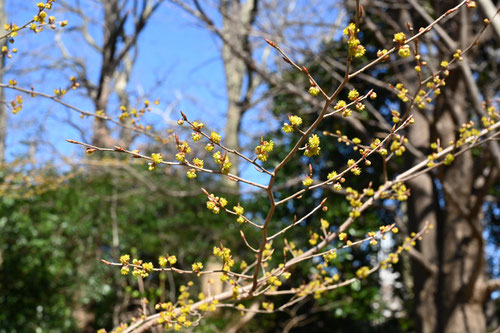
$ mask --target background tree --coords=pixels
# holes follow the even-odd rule
[[[96,10],[102,13],[103,20],[101,25],[96,18],[88,15],[88,5],[82,6],[80,2],[74,3],[62,2],[63,7],[68,11],[77,16],[81,24],[74,29],[79,39],[83,39],[94,52],[101,57],[98,80],[94,83],[90,75],[89,62],[83,57],[72,55],[79,50],[70,53],[63,43],[63,38],[59,38],[59,47],[66,66],[70,68],[77,73],[76,77],[86,90],[88,96],[93,102],[96,111],[104,115],[107,113],[111,95],[115,92],[121,105],[127,110],[130,106],[130,101],[128,97],[127,86],[137,57],[138,49],[137,45],[139,37],[150,18],[163,1],[144,1],[140,3],[136,2],[117,0],[110,1],[100,1],[94,4]],[[114,142],[105,119],[95,118],[93,129],[93,137],[92,142],[97,145],[110,145]],[[122,128],[120,140],[122,145],[128,146],[132,140],[130,129]],[[98,43],[99,38],[94,31],[96,25],[101,26],[102,30],[97,32],[103,35],[102,42]],[[119,118],[124,123],[130,125],[126,118]]]
[[[437,229],[420,244],[421,255],[414,255],[413,275],[416,300],[416,311],[419,317],[420,331],[427,332],[481,331],[486,330],[485,305],[498,280],[488,280],[484,273],[483,207],[485,196],[497,178],[498,158],[498,142],[492,141],[486,150],[476,153],[476,158],[471,151],[461,155],[451,166],[436,173],[430,173],[416,178],[409,183],[412,193],[408,208],[409,229],[415,231],[426,221],[435,221]],[[428,123],[428,127],[423,126],[409,131],[408,140],[424,154],[428,154],[432,142],[446,143],[457,139],[457,127],[468,119],[475,119],[478,123],[486,114],[486,110],[492,102],[489,74],[495,71],[485,70],[485,80],[474,80],[474,68],[494,65],[489,58],[482,58],[479,54],[471,53],[456,67],[449,70],[449,84],[441,89],[443,93],[430,105],[424,107],[422,112],[415,113],[416,121]],[[435,40],[424,37],[420,43],[439,58],[458,49],[466,49],[474,40],[480,18],[468,15],[464,7],[460,13],[448,22],[446,27],[435,29]],[[388,13],[380,17],[380,22],[375,24],[377,30],[391,28],[381,25],[384,20],[403,31],[404,25],[417,26],[428,24],[432,19],[425,9],[413,0],[410,9],[399,9],[395,14]],[[411,91],[421,89],[411,82],[418,82],[418,72],[412,72],[410,65],[401,65],[399,70],[405,74],[398,77]],[[491,35],[491,31],[478,42],[498,44],[498,36]],[[431,7],[434,12],[440,12],[452,3],[434,2]],[[429,61],[429,66],[438,67],[437,60],[434,64]],[[388,21],[388,15],[398,19]],[[384,13],[381,9],[374,9],[379,13]],[[475,53],[482,48],[474,48]]]
[[[413,260],[412,281],[406,292],[411,296],[411,286],[414,286],[416,312],[419,316],[416,322],[422,332],[445,331],[486,331],[485,305],[489,300],[490,294],[496,287],[498,280],[488,280],[484,266],[483,211],[485,197],[497,180],[497,142],[491,141],[487,150],[477,151],[474,160],[472,151],[461,155],[458,162],[435,173],[424,174],[410,181],[409,186],[412,192],[408,207],[408,221],[406,226],[404,215],[395,216],[405,230],[415,231],[428,221],[436,223],[437,228],[421,242],[420,251],[414,250],[409,252]],[[442,88],[442,94],[432,103],[424,103],[421,111],[414,113],[415,121],[430,125],[410,128],[408,135],[409,143],[406,165],[412,165],[415,160],[432,153],[431,144],[437,141],[443,143],[456,140],[458,126],[468,119],[475,119],[477,123],[485,116],[488,103],[493,103],[491,92],[495,90],[494,76],[496,64],[488,57],[482,58],[479,54],[467,57],[449,72],[451,83]],[[367,118],[363,122],[376,125],[372,130],[354,133],[365,138],[374,131],[387,131],[391,124],[391,115],[406,114],[408,109],[393,93],[391,86],[382,82],[388,82],[394,86],[401,81],[411,92],[419,91],[420,67],[413,69],[414,63],[406,61],[391,62],[387,65],[360,75],[356,87],[366,90],[375,84],[392,92],[383,94],[377,90],[382,99],[366,105],[368,110],[375,108],[386,120],[373,113],[366,113]],[[401,4],[394,12],[375,2],[365,6],[366,15],[361,26],[363,44],[376,40],[380,49],[391,43],[380,31],[403,31],[408,34],[418,27],[431,23],[433,19],[422,6],[415,2],[410,2],[410,9]],[[439,68],[439,60],[459,49],[465,49],[471,45],[479,29],[463,7],[461,14],[448,21],[446,28],[436,26],[434,38],[426,36],[419,40],[418,50],[429,50],[421,55],[423,59],[432,55],[433,59],[427,60],[429,68]],[[322,53],[310,56],[323,68],[325,85],[342,66],[337,59],[342,59],[342,50],[334,45],[325,45]],[[492,43],[498,47],[498,36],[484,35],[477,44]],[[484,68],[494,66],[484,73],[485,80],[474,80],[474,68]],[[452,4],[434,3],[434,12],[441,12]],[[291,106],[280,101],[276,104],[280,111]],[[341,128],[333,124],[325,127],[330,131]],[[339,156],[338,151],[332,151],[325,156]],[[334,75],[340,83],[343,72]],[[462,91],[459,95],[462,100],[457,103],[456,91]],[[350,130],[342,129],[342,133],[350,137]],[[401,167],[391,161],[387,167]],[[374,57],[375,48],[366,53]],[[456,43],[450,35],[460,39]],[[293,108],[300,111],[302,106]]]

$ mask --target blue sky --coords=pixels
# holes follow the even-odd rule
[[[221,131],[225,125],[226,95],[224,70],[219,51],[220,42],[216,36],[200,25],[198,21],[181,10],[165,1],[153,15],[139,39],[138,45],[139,53],[129,85],[132,105],[140,106],[145,98],[151,101],[160,98],[161,104],[155,108],[155,112],[165,112],[171,104],[178,102],[169,117],[173,121],[177,120],[181,109],[189,118],[202,121],[211,129]],[[73,14],[61,11],[61,6],[56,2],[52,13],[58,21],[64,19],[69,21],[68,27],[56,31],[48,29],[36,35],[29,31],[22,32],[14,44],[21,52],[8,61],[12,68],[5,76],[5,81],[15,77],[21,87],[34,86],[35,90],[53,94],[53,90],[66,85],[70,76],[75,74],[60,62],[61,53],[55,42],[56,35],[60,33],[62,44],[72,56],[84,59],[89,75],[94,83],[98,80],[100,55],[87,45],[79,33],[72,30],[81,23],[79,18]],[[78,159],[82,154],[82,148],[66,143],[66,139],[90,141],[92,119],[81,119],[78,114],[50,101],[40,98],[32,99],[26,95],[24,108],[18,115],[10,115],[9,124],[7,160],[26,154],[29,142],[37,142],[37,156],[41,162],[52,161],[65,169],[60,157],[53,152]],[[240,139],[244,145],[266,133],[267,127],[279,125],[266,117],[262,120],[268,109],[262,104],[245,115],[242,127],[248,136],[242,135]],[[36,11],[36,1],[20,1],[7,0],[7,12],[9,21],[19,25],[31,19]],[[94,112],[93,106],[82,89],[66,94],[64,100],[82,109]],[[96,22],[102,19],[103,14],[93,1],[81,1]],[[242,176],[264,181],[252,166],[241,165]],[[99,45],[102,41],[102,33],[99,28],[91,25],[89,31]],[[119,102],[113,97],[108,112],[112,115],[118,115]],[[156,125],[165,123],[160,115],[148,115],[147,121]],[[83,138],[67,121],[83,128],[87,135]],[[221,18],[207,5],[205,9],[217,22]],[[18,93],[7,90],[7,100],[13,99]],[[300,17],[300,8],[305,4],[300,4],[291,11]],[[16,70],[24,70],[30,68],[30,72],[16,75]],[[304,33],[312,35],[315,29],[305,29]],[[272,21],[276,18],[273,13],[265,19]],[[260,55],[263,49],[258,49],[255,54]],[[137,143],[148,141],[142,137]],[[310,41],[300,41],[304,46]],[[44,66],[61,67],[48,69]],[[324,12],[320,15],[335,15]],[[296,32],[291,29],[290,37]],[[261,39],[261,45],[268,46]]]
[[[214,40],[211,34],[189,22],[179,10],[172,10],[170,6],[164,5],[154,15],[139,39],[139,56],[130,82],[131,92],[143,99],[153,100],[160,98],[159,112],[173,101],[180,99],[180,103],[176,110],[183,109],[185,113],[192,117],[203,115],[211,119],[222,119],[225,108],[225,95],[223,69]],[[79,139],[80,135],[68,126],[61,123],[60,118],[70,116],[71,120],[76,124],[88,126],[92,120],[80,120],[77,114],[51,102],[37,98],[32,101],[29,97],[25,97],[25,107],[18,115],[10,115],[9,124],[9,160],[24,150],[19,141],[31,140],[36,134],[36,125],[41,121],[46,122],[47,130],[44,139],[50,141],[61,153],[71,154],[75,147],[66,143],[64,139],[68,138]],[[17,78],[20,87],[29,87],[33,85],[37,90],[52,94],[53,89],[65,84],[72,73],[70,70],[38,70],[20,75],[15,74],[16,69],[34,68],[39,69],[46,65],[57,63],[60,55],[58,48],[54,46],[55,32],[48,30],[36,35],[27,30],[18,37],[15,44],[21,52],[8,61],[13,70],[7,71],[5,79]],[[97,81],[100,56],[72,34],[64,31],[62,38],[64,44],[72,55],[85,58],[90,77]],[[17,23],[25,22],[32,17],[37,7],[11,1],[7,3],[9,21]],[[93,112],[93,107],[86,98],[78,97],[78,91],[69,93],[64,99],[70,103]],[[69,19],[68,32],[78,22],[75,17],[67,13],[56,13],[56,19]],[[98,30],[93,28],[92,34],[98,42],[101,37]],[[8,90],[8,101],[18,94]],[[109,110],[117,109],[119,105],[113,102]],[[33,51],[38,54],[23,54],[27,50]],[[159,122],[153,116],[151,121]],[[178,118],[178,113],[171,116]],[[213,122],[220,125],[221,121]],[[57,127],[57,131],[50,130]]]

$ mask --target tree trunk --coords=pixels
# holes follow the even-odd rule
[[[482,233],[482,210],[473,207],[482,207],[481,198],[475,194],[479,191],[487,191],[488,182],[484,182],[481,189],[474,185],[478,177],[475,172],[478,168],[470,150],[456,158],[450,166],[443,166],[435,173],[420,176],[409,183],[412,193],[409,205],[410,228],[414,231],[419,230],[427,220],[435,225],[435,229],[425,236],[419,246],[421,253],[427,261],[427,267],[413,260],[415,305],[418,331],[423,333],[486,332],[486,319],[484,307],[488,295],[484,286],[485,257]],[[410,130],[409,140],[425,154],[429,153],[429,145],[439,139],[442,146],[448,146],[449,142],[456,139],[457,129],[474,115],[469,111],[474,110],[470,87],[460,68],[451,69],[446,86],[442,88],[443,94],[436,98],[432,113],[427,112],[428,122],[420,115],[416,115],[417,125]],[[447,23],[447,33],[455,40],[463,36],[474,38],[468,15],[456,16]],[[453,5],[450,1],[445,2],[433,2],[435,13],[442,13]],[[450,49],[439,55],[441,59],[446,59],[455,51]],[[462,37],[458,47],[464,49],[469,42]],[[413,11],[410,15],[413,19],[419,16]]]
[[[474,197],[474,162],[470,151],[456,158],[452,165],[443,167],[437,175],[423,175],[411,182],[412,194],[410,220],[414,230],[418,229],[427,220],[436,221],[436,231],[425,236],[420,246],[422,253],[429,263],[438,267],[437,272],[431,273],[415,262],[414,269],[416,303],[419,331],[424,333],[441,332],[486,332],[486,321],[483,306],[486,299],[481,287],[484,267],[484,246],[482,236],[481,211],[471,212],[471,202]],[[410,140],[421,140],[423,145],[427,140],[427,147],[438,137],[443,144],[455,139],[456,129],[469,118],[467,103],[467,89],[459,69],[452,72],[445,88],[447,92],[437,100],[434,112],[434,120],[429,127],[423,126],[425,122],[416,127]],[[434,131],[434,137],[427,135]]]
[[[250,58],[252,57],[249,39],[249,34],[257,13],[258,0],[247,0],[243,5],[238,1],[223,0],[221,3],[221,11],[223,15],[223,24],[222,33],[225,39],[229,43],[224,43],[222,49],[222,57],[224,64],[228,107],[227,105],[226,122],[224,132],[224,144],[231,149],[239,149],[239,134],[242,117],[244,113],[248,108],[250,95],[253,90],[252,69],[248,68],[244,59],[235,55],[235,52],[246,55]],[[239,162],[237,158],[232,158],[232,173],[238,175]],[[233,181],[227,180],[226,185],[233,188],[237,187],[237,183]],[[245,79],[248,83],[244,88]]]
[[[112,137],[111,139],[109,128],[106,121],[95,117],[93,127],[93,133],[92,144],[99,147],[107,147],[112,146],[113,142]],[[99,94],[96,99],[95,104],[96,112],[101,112],[106,114],[109,97],[111,92],[110,89],[111,79],[110,75],[104,74],[104,76],[100,85],[99,90]]]
[[[128,111],[130,107],[129,95],[127,89],[128,84],[135,61],[137,53],[134,54],[136,55],[132,56],[128,54],[125,56],[123,61],[124,65],[122,70],[116,75],[115,82],[115,91],[117,95],[120,102],[120,105],[125,107]],[[120,136],[119,145],[124,148],[128,149],[133,140],[134,136],[131,129],[122,127],[120,131]],[[130,125],[130,119],[125,118],[120,122],[125,125]]]
[[[102,48],[102,61],[99,82],[97,87],[97,91],[94,102],[96,111],[106,113],[109,100],[112,90],[112,80],[114,71],[117,65],[115,58],[120,34],[122,33],[124,19],[120,17],[120,13],[117,0],[112,0],[108,2],[103,2],[104,10],[104,40]],[[109,128],[105,120],[97,118],[95,118],[93,126],[93,133],[92,144],[97,146],[104,147],[112,145],[112,139],[110,135]]]
[[[437,312],[434,297],[436,292],[437,272],[428,269],[419,262],[413,260],[413,284],[415,299],[415,309],[418,319],[417,324],[419,332],[428,333],[434,332],[436,325],[436,319],[435,315]],[[435,195],[434,190],[433,180],[431,176],[426,173],[410,181],[408,185],[411,190],[411,195],[408,202],[408,215],[411,231],[421,230],[426,221],[436,227],[439,211],[438,201]],[[417,245],[419,250],[429,265],[436,265],[438,256],[437,249],[437,240],[436,228],[433,228]],[[416,147],[423,150],[427,147],[430,141],[430,131],[428,127],[424,126],[410,127],[409,136],[409,140]],[[423,116],[418,113],[414,114],[416,124],[425,124],[425,120]]]
[[[441,237],[439,247],[439,260],[440,258],[437,300],[439,321],[436,329],[440,332],[486,332],[486,321],[483,306],[484,299],[477,297],[475,290],[476,285],[483,276],[484,262],[484,249],[482,237],[482,226],[480,214],[470,215],[474,178],[472,153],[468,151],[460,156],[450,167],[446,167],[440,180],[442,185],[445,202],[443,219],[438,222],[438,232]],[[437,131],[443,143],[455,139],[455,129],[470,118],[466,110],[466,84],[459,73],[451,73],[460,77],[455,79],[451,76],[449,89],[454,93],[447,95],[446,105],[446,111],[437,122]],[[451,114],[459,124],[455,123]]]
[[[128,97],[126,91],[126,86],[137,55],[137,44],[138,38],[152,14],[158,8],[162,1],[145,0],[140,2],[134,2],[133,9],[128,8],[125,1],[117,0],[100,0],[104,10],[104,21],[103,25],[104,37],[101,49],[102,55],[102,61],[99,80],[96,90],[95,96],[92,96],[97,111],[106,113],[110,96],[113,92],[117,93],[121,103],[128,104]],[[97,146],[111,146],[116,143],[111,136],[108,125],[104,119],[95,118],[93,126],[93,144]],[[130,131],[124,128],[120,134],[120,144],[125,146],[129,145],[133,137]],[[133,20],[133,33],[127,34],[126,23]],[[119,68],[122,64],[124,69]]]

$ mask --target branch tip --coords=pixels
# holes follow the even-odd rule
[[[275,47],[276,47],[276,44],[268,39],[265,39],[265,40],[270,46]]]

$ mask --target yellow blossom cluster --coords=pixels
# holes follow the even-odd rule
[[[313,157],[311,156],[319,155],[319,153],[321,149],[319,145],[320,145],[320,140],[318,135],[314,134],[308,139],[308,145],[307,143],[306,148],[304,151],[304,155],[308,157]]]
[[[355,23],[349,23],[349,25],[344,29],[343,33],[347,40],[349,55],[358,58],[364,55],[366,51],[365,47],[361,44],[360,40],[357,37],[357,33],[359,32],[359,28],[356,27]]]
[[[224,197],[220,197],[213,195],[215,194],[211,194],[208,196],[208,200],[209,199],[206,204],[207,208],[213,212],[213,213],[217,214],[219,213],[221,208],[223,208],[227,205],[228,201]]]
[[[292,115],[288,117],[290,122],[290,124],[286,123],[284,123],[282,129],[284,133],[289,133],[293,132],[294,128],[300,126],[302,123],[302,119],[301,117]]]
[[[230,268],[234,266],[234,261],[232,258],[231,254],[231,250],[228,248],[226,248],[221,245],[220,247],[214,247],[213,250],[213,254],[223,260],[223,266],[222,270],[226,271],[230,271]]]
[[[255,151],[257,155],[257,159],[264,162],[268,160],[268,154],[272,151],[274,147],[274,143],[273,140],[266,141],[261,138],[260,143],[260,145],[255,148]]]

